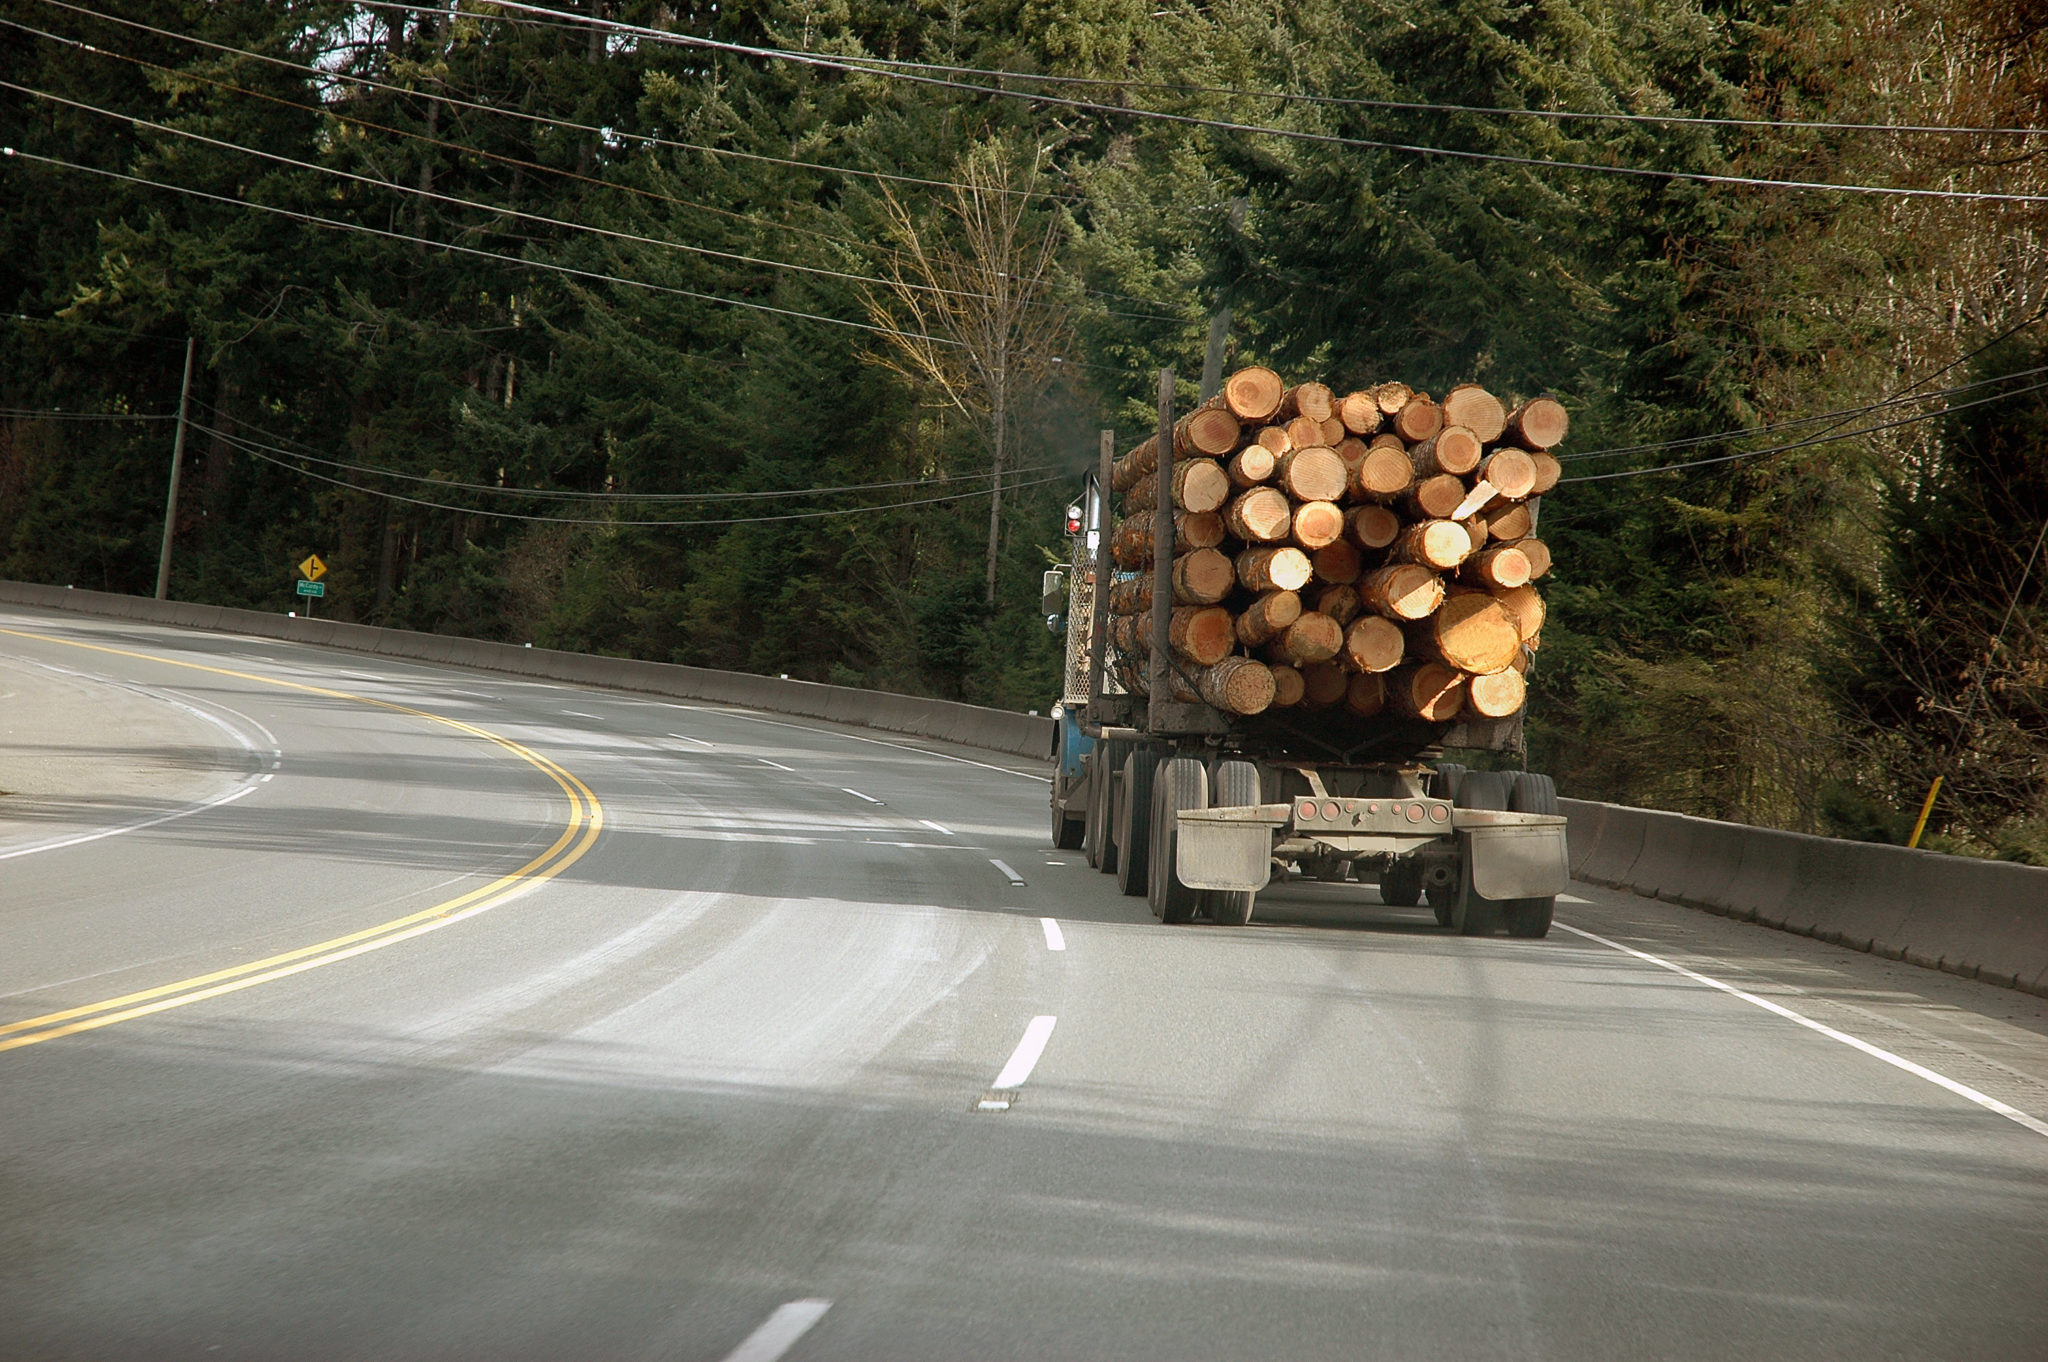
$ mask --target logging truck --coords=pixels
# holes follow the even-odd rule
[[[1284,390],[1269,369],[1234,373],[1222,394],[1175,421],[1170,373],[1161,375],[1158,434],[1119,460],[1105,431],[1099,466],[1067,513],[1069,564],[1046,573],[1044,613],[1067,644],[1051,799],[1052,842],[1109,874],[1164,922],[1250,923],[1258,894],[1277,876],[1376,885],[1381,904],[1412,908],[1426,899],[1440,925],[1467,935],[1545,936],[1567,875],[1566,832],[1550,777],[1521,770],[1473,770],[1444,758],[1458,750],[1522,756],[1524,681],[1542,616],[1529,561],[1550,561],[1534,532],[1533,496],[1564,422],[1558,403],[1491,416],[1470,384],[1437,403],[1396,383],[1338,400],[1317,383]],[[1360,437],[1391,418],[1393,433],[1367,446]]]

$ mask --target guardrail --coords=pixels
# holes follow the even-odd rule
[[[2048,869],[1792,833],[1610,804],[1560,799],[1568,824],[1573,877],[2040,994],[2048,994]]]
[[[263,612],[0,580],[0,603],[42,607],[113,618],[266,637],[382,655],[757,709],[939,739],[1027,757],[1050,758],[1057,725],[1050,719],[949,701],[720,670],[584,654]]]

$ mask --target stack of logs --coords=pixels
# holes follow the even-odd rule
[[[1533,583],[1550,571],[1550,554],[1534,535],[1536,499],[1558,481],[1561,467],[1551,451],[1567,434],[1568,416],[1559,401],[1541,396],[1510,408],[1478,384],[1453,387],[1440,401],[1395,381],[1340,396],[1315,381],[1287,387],[1273,370],[1254,366],[1232,374],[1219,394],[1176,422],[1168,455],[1174,516],[1170,642],[1174,698],[1248,716],[1273,707],[1339,708],[1367,717],[1385,711],[1425,721],[1510,717],[1523,707],[1528,664],[1539,643],[1545,608]],[[1146,694],[1152,641],[1153,555],[1160,450],[1155,435],[1115,462],[1112,487],[1123,498],[1110,549],[1120,578],[1110,592],[1109,637],[1125,689]]]

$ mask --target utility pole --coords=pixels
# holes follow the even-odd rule
[[[172,556],[173,540],[182,467],[182,459],[187,427],[187,416],[196,338],[188,337],[175,436],[165,518],[155,596],[159,600],[167,599]]]

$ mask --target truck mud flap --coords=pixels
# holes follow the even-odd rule
[[[1560,818],[1537,825],[1473,827],[1461,830],[1472,891],[1481,898],[1496,901],[1551,897],[1565,890],[1569,880],[1565,821]]]
[[[1199,810],[1182,813],[1178,826],[1176,865],[1180,881],[1189,888],[1230,891],[1256,891],[1265,888],[1270,876],[1273,825],[1265,822],[1204,818]]]

